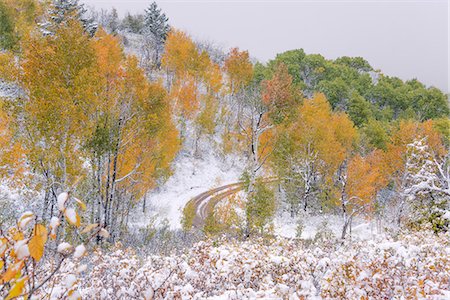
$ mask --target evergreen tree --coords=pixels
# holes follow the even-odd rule
[[[93,19],[86,16],[87,11],[83,4],[79,4],[77,0],[54,0],[50,7],[48,12],[49,16],[47,22],[41,24],[41,29],[45,35],[52,35],[57,27],[63,24],[67,24],[68,21],[73,19],[78,20],[82,23],[84,29],[90,36],[94,35],[97,29],[98,25]]]
[[[136,34],[141,34],[143,30],[144,26],[144,15],[140,14],[134,16],[129,13],[127,13],[127,14],[124,18],[121,24],[121,28],[126,31],[129,32]]]
[[[161,9],[157,6],[156,2],[152,2],[149,8],[145,9],[145,15],[144,34],[148,39],[153,49],[153,61],[159,69],[161,62],[161,54],[163,50],[166,38],[170,29],[167,16],[161,12]]]
[[[108,28],[111,34],[117,34],[117,33],[119,29],[119,16],[117,13],[117,9],[113,8],[110,15],[108,17]]]

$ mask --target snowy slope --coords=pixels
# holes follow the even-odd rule
[[[378,237],[374,240],[349,243],[329,248],[323,243],[307,245],[301,241],[279,239],[270,241],[254,240],[228,242],[223,240],[201,242],[193,246],[187,253],[175,256],[158,256],[138,257],[131,251],[124,249],[114,249],[109,252],[97,252],[84,261],[90,266],[80,276],[75,288],[84,298],[101,299],[158,299],[437,299],[448,299],[449,291],[450,270],[448,264],[450,260],[449,234],[436,235],[431,232],[403,234],[396,239]],[[62,283],[70,279],[77,265],[75,261],[68,261],[54,279],[56,286],[50,281],[45,288],[51,294],[51,299],[61,299],[66,289]]]
[[[203,158],[194,158],[192,155],[182,154],[176,159],[174,166],[174,174],[157,190],[147,195],[148,212],[145,214],[139,213],[130,223],[131,226],[146,226],[155,215],[159,222],[167,218],[172,229],[176,229],[181,228],[181,223],[182,211],[186,203],[192,198],[201,193],[220,186],[239,181],[243,170],[237,165],[245,165],[240,163],[234,163],[238,158],[230,157],[223,162],[214,153],[204,154]]]

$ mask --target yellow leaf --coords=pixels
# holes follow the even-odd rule
[[[47,240],[47,230],[44,225],[38,224],[37,223],[34,230],[34,234],[30,241],[28,245],[31,257],[32,257],[37,261],[38,261],[42,258],[44,251],[45,244]]]
[[[28,278],[29,277],[25,276],[17,281],[11,289],[8,295],[5,300],[7,300],[12,299],[21,295],[22,294],[25,283]]]
[[[13,264],[11,264],[7,270],[3,275],[0,281],[1,283],[5,283],[10,281],[12,279],[20,272],[24,265],[23,261],[20,261],[20,262]]]
[[[12,236],[14,241],[24,240],[24,236],[22,232],[14,228],[11,231],[10,229],[10,233]]]
[[[80,217],[79,216],[74,209],[70,208],[69,208],[64,211],[64,214],[67,220],[70,224],[74,226],[79,227],[81,223]]]
[[[34,216],[32,212],[26,212],[24,213],[23,213],[18,222],[18,224],[19,228],[24,229],[26,225],[32,221],[34,217]]]
[[[85,227],[81,232],[81,233],[85,234],[83,233],[87,233],[89,232],[93,229],[99,226],[98,225],[97,223],[93,223],[95,224],[90,224]]]
[[[40,224],[37,224],[34,229],[34,230],[33,234],[37,236],[38,235],[42,237],[45,243],[47,240],[47,236],[48,234],[47,229],[44,225]]]
[[[86,204],[82,201],[76,198],[73,199],[76,201],[76,202],[80,207],[84,212],[86,209]]]

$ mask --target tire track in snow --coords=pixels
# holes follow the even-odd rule
[[[238,192],[243,189],[243,182],[238,182],[236,183],[226,185],[204,192],[193,198],[186,204],[186,207],[190,205],[194,205],[195,215],[193,221],[193,227],[198,229],[202,229],[206,219],[217,203],[229,196]],[[269,183],[276,181],[276,178],[268,178],[263,181]]]

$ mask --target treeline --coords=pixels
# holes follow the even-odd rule
[[[350,100],[343,98],[337,102],[331,101],[307,80],[307,84],[301,79],[305,70],[311,70],[307,63],[297,62],[270,61],[266,67],[258,64],[252,67],[247,53],[232,50],[225,62],[225,72],[230,83],[232,113],[231,134],[224,136],[224,146],[230,141],[234,141],[232,149],[245,152],[249,160],[246,172],[243,176],[247,199],[234,206],[237,211],[229,213],[234,208],[228,204],[225,210],[218,210],[217,219],[209,218],[206,229],[212,232],[238,228],[247,237],[253,232],[264,233],[270,226],[277,204],[288,209],[292,217],[304,212],[311,213],[333,212],[344,217],[344,225],[341,238],[345,238],[355,216],[382,219],[399,228],[432,226],[435,231],[448,230],[449,177],[448,145],[449,127],[448,111],[443,94],[435,88],[427,90],[421,85],[417,92],[437,91],[434,119],[422,120],[399,114],[395,119],[391,114],[391,119],[377,117],[377,101],[370,105],[370,114],[364,120],[362,112],[355,113],[352,105],[345,106]],[[268,188],[268,178],[277,178],[279,192],[275,193]],[[415,108],[416,116],[426,115],[430,108],[427,104]],[[361,58],[337,60],[358,62],[363,65]],[[344,69],[353,70],[355,66],[345,63]],[[232,80],[246,78],[245,74],[254,74],[245,81]],[[378,88],[378,84],[370,83],[368,89]],[[354,118],[360,118],[361,122],[356,127]],[[244,207],[245,217],[237,212]],[[355,70],[354,74],[361,74],[363,70]],[[360,101],[370,103],[360,95]],[[381,106],[386,110],[392,110],[389,106]],[[312,97],[303,97],[309,93]]]
[[[399,203],[397,218],[399,223],[405,213],[406,202],[423,166],[430,161],[434,164],[430,170],[437,182],[428,185],[440,188],[424,197],[424,207],[442,204],[447,197],[444,176],[439,171],[448,167],[449,108],[445,95],[436,88],[427,88],[416,80],[406,81],[382,75],[361,58],[342,57],[332,61],[317,55],[306,55],[303,50],[286,51],[266,64],[253,63],[248,52],[234,48],[222,56],[207,44],[195,41],[186,33],[170,27],[164,13],[153,2],[141,17],[128,15],[120,21],[116,12],[89,13],[75,1],[55,1],[48,5],[29,0],[21,2],[3,1],[1,7],[2,29],[9,41],[2,39],[1,78],[16,85],[21,92],[17,98],[3,99],[1,103],[1,174],[43,193],[39,208],[44,222],[55,214],[56,195],[68,189],[88,202],[89,211],[84,214],[92,222],[110,228],[113,239],[125,231],[129,212],[146,192],[157,186],[157,182],[170,174],[170,165],[180,148],[200,157],[206,141],[217,143],[221,155],[234,154],[248,158],[244,177],[247,194],[244,234],[249,235],[257,228],[262,232],[273,216],[275,196],[264,181],[265,177],[276,177],[279,183],[277,198],[288,206],[292,217],[303,211],[337,210],[344,214],[347,226],[356,213],[382,213],[381,208]],[[123,49],[130,31],[141,37],[137,57],[126,55]],[[413,171],[411,161],[422,146],[428,149]],[[139,31],[128,27],[135,23],[139,24]]]
[[[119,39],[97,27],[93,21],[84,17],[85,9],[74,1],[56,1],[48,7],[30,1],[44,13],[35,17],[40,21],[21,35],[16,48],[2,53],[1,78],[15,84],[23,92],[18,98],[3,99],[1,103],[1,148],[0,155],[2,162],[1,174],[6,178],[14,177],[19,186],[26,186],[41,193],[42,200],[38,201],[39,218],[46,222],[58,214],[57,195],[67,191],[86,201],[89,208],[85,215],[88,222],[100,224],[109,230],[112,238],[119,236],[126,226],[130,210],[145,193],[156,186],[157,179],[170,175],[170,164],[179,149],[178,131],[172,121],[171,105],[166,91],[161,83],[148,81],[136,57],[125,55]],[[9,7],[11,11],[17,9],[15,1]],[[20,32],[21,27],[16,27],[15,32]]]
[[[208,219],[205,230],[211,232],[236,231],[245,237],[268,232],[276,208],[287,209],[293,217],[305,212],[334,212],[343,215],[342,239],[346,238],[354,216],[390,220],[399,227],[422,228],[429,226],[437,232],[448,230],[450,186],[448,102],[440,90],[427,87],[415,80],[406,82],[379,74],[362,58],[345,58],[329,61],[318,55],[307,55],[301,50],[287,51],[265,65],[252,63],[248,52],[233,48],[223,57],[206,44],[196,42],[186,33],[170,27],[167,18],[153,2],[142,17],[127,17],[119,23],[113,12],[104,30],[98,16],[89,12],[75,0],[57,0],[50,2],[3,0],[0,4],[0,85],[5,82],[16,87],[17,94],[0,99],[0,178],[17,188],[35,192],[32,207],[36,213],[25,212],[16,224],[1,230],[0,243],[2,296],[13,298],[23,294],[32,297],[59,268],[67,257],[82,259],[89,243],[116,242],[128,233],[128,220],[133,207],[171,173],[170,166],[180,149],[200,158],[206,146],[224,156],[232,154],[248,159],[243,177],[245,199],[234,197]],[[143,29],[134,31],[143,38],[138,57],[126,54],[123,48],[128,32],[120,32],[120,23],[136,21]],[[55,255],[56,263],[50,274],[39,273],[44,255]],[[77,299],[74,275],[66,281],[67,295]],[[15,204],[11,211],[2,210],[2,218],[17,211]],[[193,225],[183,221],[184,229],[189,230]],[[275,182],[278,188],[277,192],[270,186]]]

